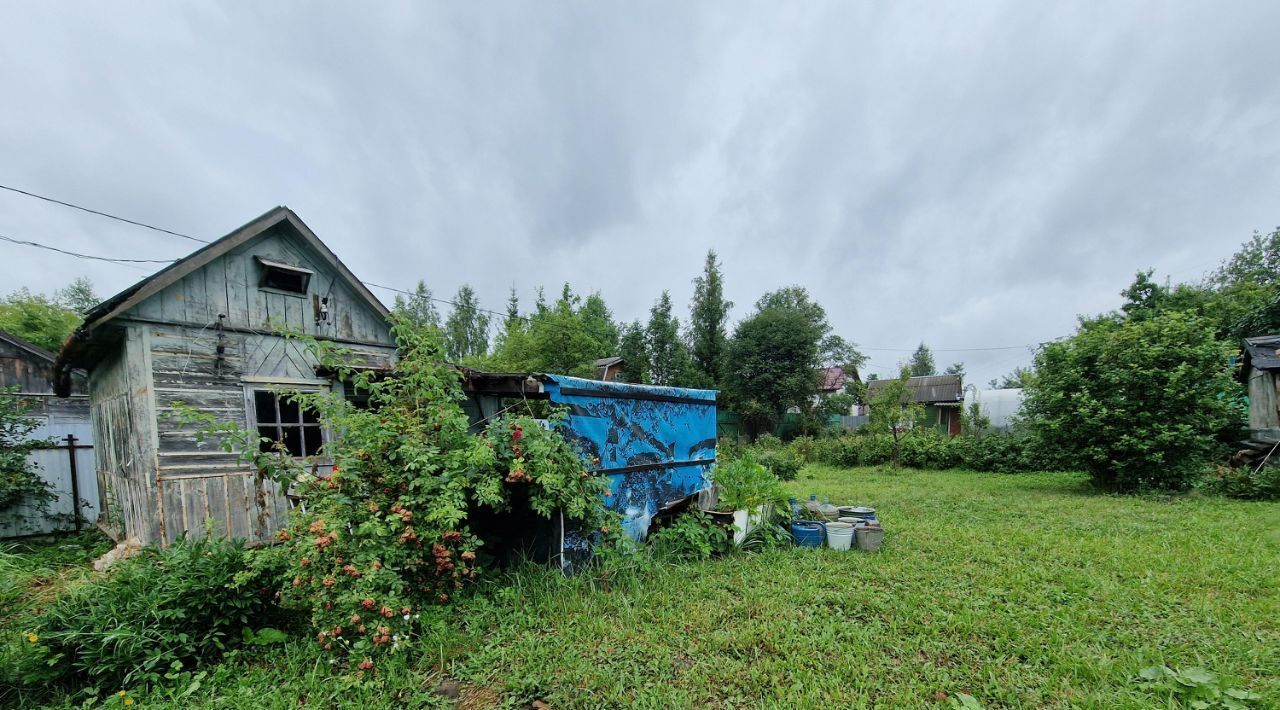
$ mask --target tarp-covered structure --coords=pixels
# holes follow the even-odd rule
[[[610,382],[551,374],[497,374],[466,371],[464,381],[473,418],[485,418],[501,410],[503,400],[516,397],[547,400],[568,410],[563,434],[584,453],[593,472],[610,477],[610,489],[604,504],[622,514],[624,530],[634,539],[644,538],[655,515],[709,486],[716,455],[716,391]],[[566,563],[590,553],[590,532],[561,525],[559,540],[551,540],[551,554]]]

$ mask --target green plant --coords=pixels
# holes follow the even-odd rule
[[[27,638],[30,645],[25,674],[28,682],[80,678],[88,682],[115,685],[158,682],[177,665],[209,659],[238,642],[242,628],[254,621],[267,609],[271,592],[260,580],[246,576],[246,554],[240,541],[212,538],[182,538],[164,550],[148,548],[141,555],[121,561],[109,573],[80,585],[55,601],[36,621]]]
[[[1050,445],[1090,472],[1096,484],[1128,491],[1147,488],[1177,490],[1186,488],[1202,476],[1221,451],[1215,435],[1236,417],[1233,401],[1240,386],[1232,381],[1227,346],[1216,340],[1212,324],[1186,312],[1168,312],[1133,321],[1109,317],[1083,322],[1075,336],[1045,345],[1036,356],[1036,375],[1029,384],[1022,410],[1039,442]]]
[[[739,458],[726,464],[717,466],[713,471],[713,479],[718,491],[718,507],[722,510],[751,510],[759,506],[774,503],[785,503],[787,496],[777,477],[757,461],[754,452],[748,451]]]
[[[1171,700],[1175,699],[1187,707],[1202,709],[1215,708],[1226,708],[1230,710],[1243,710],[1256,701],[1261,700],[1261,695],[1231,686],[1216,674],[1200,667],[1173,669],[1167,666],[1154,666],[1143,669],[1139,675],[1140,681],[1148,688],[1163,695]]]
[[[0,389],[0,511],[24,500],[44,504],[53,498],[49,484],[41,479],[29,458],[31,452],[48,444],[49,442],[30,438],[30,433],[38,426],[38,422],[26,416],[31,404],[19,396],[17,386]]]
[[[913,393],[908,384],[912,372],[904,367],[901,371],[899,377],[885,381],[885,385],[877,389],[869,404],[870,410],[866,431],[873,436],[886,436],[891,445],[891,461],[895,467],[901,464],[902,444],[904,438],[915,428],[915,424],[923,417],[923,407],[914,401]]]
[[[1202,492],[1236,498],[1252,500],[1271,500],[1280,499],[1280,467],[1272,466],[1263,466],[1256,470],[1252,467],[1236,468],[1221,466],[1198,481],[1197,486]]]
[[[781,439],[770,433],[763,433],[754,440],[752,447],[762,451],[772,451],[781,449],[784,445]]]
[[[774,474],[780,481],[788,481],[795,480],[803,464],[800,458],[788,448],[783,448],[776,450],[762,450],[754,453],[757,462]]]
[[[814,446],[817,439],[813,436],[804,435],[795,438],[787,444],[787,450],[797,459],[802,463],[809,463],[814,461]]]
[[[711,516],[698,510],[689,510],[675,518],[671,524],[653,533],[650,538],[655,554],[661,559],[672,561],[688,561],[705,560],[732,549],[732,535],[729,529],[716,523]]]
[[[553,410],[549,427],[528,416],[497,416],[476,435],[458,401],[463,399],[458,372],[446,365],[439,330],[398,321],[393,329],[401,349],[395,377],[381,378],[352,368],[345,354],[323,342],[307,341],[321,363],[368,396],[369,408],[357,408],[342,396],[326,393],[292,394],[292,398],[316,410],[329,429],[343,433],[322,451],[334,464],[328,476],[306,468],[303,462],[271,452],[261,453],[257,435],[226,424],[210,424],[203,434],[220,436],[225,448],[240,452],[278,481],[290,483],[306,505],[295,509],[275,548],[261,558],[282,568],[281,603],[309,614],[317,645],[346,657],[361,675],[374,668],[375,658],[410,647],[421,626],[443,617],[459,591],[477,579],[483,567],[482,544],[469,523],[477,512],[506,513],[519,505],[546,519],[558,514],[605,541],[620,534],[602,507],[608,480],[590,473],[580,453],[555,429],[566,415]]]

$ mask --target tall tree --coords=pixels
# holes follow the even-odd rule
[[[490,321],[490,315],[482,310],[472,287],[464,284],[459,289],[453,300],[453,308],[445,324],[446,354],[453,361],[457,362],[467,358],[482,356],[488,352],[488,328]]]
[[[22,288],[0,299],[0,330],[4,330],[49,351],[57,352],[71,333],[82,321],[80,314],[65,307],[44,295],[31,293],[28,289]]]
[[[936,374],[936,365],[931,351],[922,341],[909,360],[908,368],[911,376],[927,376]]]
[[[811,300],[805,288],[793,286],[766,294],[756,303],[756,312],[739,323],[730,342],[724,386],[728,399],[753,435],[774,428],[788,407],[796,407],[805,412],[817,393],[820,368],[832,357],[861,358],[844,339],[832,339],[824,308]]]
[[[943,374],[952,375],[957,375],[963,380],[966,374],[965,366],[963,362],[956,362],[946,368]]]
[[[79,314],[85,314],[102,300],[95,292],[92,283],[88,278],[82,276],[76,278],[69,284],[55,293],[55,300],[58,304]]]
[[[590,377],[594,375],[595,359],[616,355],[618,346],[618,329],[603,298],[596,292],[581,300],[566,283],[558,301],[547,304],[540,288],[534,312],[524,319],[523,327],[505,334],[500,347],[484,361],[487,368],[519,372],[545,372]]]
[[[699,375],[698,384],[709,387],[719,387],[723,380],[726,354],[728,350],[728,314],[733,304],[724,297],[723,278],[715,250],[709,250],[706,256],[703,274],[694,279],[694,293],[690,309],[690,337],[692,362]]]
[[[680,339],[680,328],[678,319],[672,315],[672,304],[668,290],[664,290],[658,300],[651,309],[645,335],[649,357],[649,379],[654,385],[677,386],[686,384],[690,365],[689,353],[686,344]]]
[[[995,379],[990,380],[989,385],[990,389],[1011,389],[1026,388],[1034,377],[1034,373],[1032,369],[1027,367],[1017,366],[1008,374],[999,380]]]
[[[407,297],[398,293],[395,298],[392,310],[412,323],[421,326],[440,327],[440,314],[434,302],[432,293],[423,280],[419,280],[413,293]]]
[[[623,372],[623,379],[628,382],[637,383],[649,383],[649,360],[644,327],[638,319],[623,326],[621,330],[618,355],[624,359]]]

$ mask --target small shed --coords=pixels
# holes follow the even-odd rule
[[[1243,342],[1243,360],[1240,376],[1247,386],[1249,406],[1249,427],[1252,439],[1272,442],[1280,440],[1280,335],[1267,335],[1247,338]]]
[[[53,384],[55,355],[8,332],[0,331],[0,390],[12,388],[28,407],[26,416],[39,424],[29,435],[31,440],[49,440],[50,446],[32,452],[29,459],[55,496],[42,507],[32,500],[24,500],[0,512],[0,538],[46,534],[80,529],[83,520],[93,521],[97,516],[97,488],[94,474],[93,439],[90,423],[90,406],[83,372],[71,372],[68,397],[60,398],[55,395]]]
[[[919,424],[933,428],[956,437],[961,431],[961,408],[964,396],[962,379],[957,375],[933,375],[912,377],[906,381],[912,402],[924,406],[924,421]],[[874,380],[868,383],[867,396],[869,400],[873,399],[879,391],[892,380]]]
[[[59,396],[72,396],[75,369],[87,370],[100,509],[99,525],[118,541],[131,538],[144,544],[168,545],[183,534],[201,534],[207,520],[214,534],[261,541],[282,525],[289,503],[276,484],[211,441],[197,440],[198,426],[181,421],[179,403],[256,431],[300,457],[313,458],[329,435],[316,416],[277,394],[283,389],[343,390],[343,383],[320,371],[312,353],[290,333],[301,333],[342,346],[370,369],[392,369],[396,350],[387,319],[388,310],[292,210],[279,206],[94,307],[64,347],[54,369]]]
[[[604,504],[622,515],[624,531],[634,539],[644,539],[655,516],[688,500],[690,496],[708,487],[716,459],[717,391],[609,382],[551,374],[497,373],[464,370],[465,408],[473,421],[482,421],[503,410],[505,401],[545,400],[568,409],[564,435],[587,456],[595,472],[609,477],[611,485]],[[588,534],[557,523],[556,529],[541,538],[550,540],[547,551],[552,559],[567,567],[574,559],[589,554]]]

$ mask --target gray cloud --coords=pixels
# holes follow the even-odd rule
[[[0,181],[202,236],[218,236],[275,204],[291,205],[362,278],[407,287],[422,277],[443,297],[470,281],[486,304],[498,309],[513,284],[528,305],[538,285],[601,291],[620,318],[642,317],[664,287],[684,303],[707,247],[721,252],[737,317],[766,289],[799,282],[810,287],[842,334],[873,349],[873,371],[887,372],[921,339],[940,349],[1022,345],[1069,333],[1077,315],[1113,308],[1134,270],[1151,267],[1176,279],[1198,278],[1253,231],[1280,224],[1280,63],[1269,49],[1280,11],[1275,3],[1063,6],[994,2],[948,7],[931,4],[657,4],[465,5],[402,3],[346,8],[277,3],[183,6],[7,5],[0,8],[0,84],[6,91],[0,118]],[[177,257],[193,245],[12,195],[0,193],[0,234],[108,256]],[[126,286],[142,272],[0,244],[0,277],[7,287],[53,288],[86,273],[106,292]],[[963,359],[983,382],[1029,360],[1023,349],[937,353],[940,365]]]

